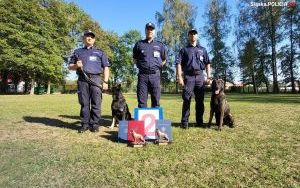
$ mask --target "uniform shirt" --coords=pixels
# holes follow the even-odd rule
[[[141,40],[135,44],[134,48],[133,49],[133,57],[137,62],[136,61],[137,68],[141,71],[146,71],[144,72],[151,71],[156,71],[162,68],[162,61],[166,60],[166,50],[164,44],[158,41],[153,40],[149,43],[145,38],[145,40]]]
[[[205,48],[199,45],[196,45],[195,47],[190,44],[185,47],[186,48],[181,49],[177,57],[176,56],[175,64],[181,64],[183,72],[185,73],[189,73],[195,71],[201,71],[205,69],[205,65],[210,64],[210,61],[207,52]]]
[[[108,61],[108,59],[103,51],[98,49],[94,47],[92,47],[88,49],[87,47],[83,47],[83,48],[76,49],[70,58],[70,60],[69,64],[76,63],[77,60],[81,60],[83,65],[83,69],[86,73],[91,74],[101,74],[103,71],[104,67],[109,67],[110,65]],[[79,74],[78,70],[77,73],[78,74]]]

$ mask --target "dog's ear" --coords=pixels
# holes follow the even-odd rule
[[[224,89],[224,82],[221,78],[220,80],[221,84],[221,88]]]
[[[216,86],[216,82],[215,78],[212,82],[211,87],[213,90]]]

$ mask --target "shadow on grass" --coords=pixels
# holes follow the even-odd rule
[[[254,94],[250,94],[230,93],[225,93],[229,101],[245,102],[249,102],[268,103],[289,103],[293,104],[296,103],[300,103],[300,95],[298,94],[257,94],[259,95]],[[162,94],[161,99],[162,100],[164,101],[169,100],[174,101],[174,99],[182,100],[180,94]],[[205,93],[205,96],[206,100],[210,100],[211,93]],[[193,99],[194,101],[194,95],[193,97],[192,101]]]
[[[24,116],[23,119],[27,122],[32,123],[36,123],[43,124],[47,126],[50,126],[62,128],[66,128],[74,130],[78,130],[80,127],[80,121],[77,121],[73,123],[69,123],[62,121],[58,119],[44,117],[40,117]]]
[[[268,103],[286,103],[284,104],[292,103],[290,104],[300,103],[300,95],[298,94],[264,94],[254,95],[246,94],[248,95],[242,94],[229,94],[227,98],[229,99],[229,101],[245,102],[249,102]]]
[[[120,140],[118,138],[118,131],[114,131],[113,130],[109,131],[106,131],[104,132],[108,134],[102,135],[99,136],[113,142],[120,142]]]
[[[197,126],[197,124],[195,123],[189,123],[189,128],[199,128],[206,129],[208,127],[208,123],[203,123],[203,125],[201,126]],[[177,127],[180,128],[181,124],[181,122],[175,122],[174,123],[173,122],[171,126],[173,127]],[[214,125],[213,123],[212,126]]]
[[[108,127],[111,125],[112,121],[112,116],[104,115],[105,116],[101,116],[101,118],[99,122],[100,127],[101,126]],[[59,115],[59,117],[71,119],[78,120],[80,121],[80,116],[64,115]]]
[[[71,119],[80,120],[80,116],[64,115],[59,115],[59,117]]]
[[[99,125],[102,126],[107,127],[111,126],[112,120],[112,116],[104,115],[105,116],[101,116],[101,118],[99,122]]]

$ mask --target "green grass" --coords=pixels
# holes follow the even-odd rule
[[[79,125],[79,108],[76,95],[24,96],[0,96],[0,187],[300,187],[300,95],[244,95],[233,94],[226,95],[235,118],[237,127],[233,129],[226,127],[220,132],[213,129],[191,128],[187,130],[183,130],[177,127],[180,121],[182,101],[180,95],[162,95],[161,104],[164,109],[165,119],[171,119],[173,124],[173,131],[174,143],[167,146],[148,145],[144,148],[129,148],[126,144],[116,142],[117,129],[102,128],[98,134],[90,133],[78,134],[76,130]],[[102,115],[107,120],[103,121],[103,125],[109,125],[111,96],[104,95]],[[137,105],[136,95],[125,95],[131,110]],[[204,119],[207,123],[209,111],[209,96],[206,94],[205,105],[206,109]],[[193,101],[190,122],[195,122],[194,102]]]

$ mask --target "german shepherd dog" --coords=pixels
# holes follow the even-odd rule
[[[212,91],[210,105],[211,109],[210,110],[210,116],[208,126],[210,127],[212,120],[214,113],[215,115],[216,121],[217,127],[218,125],[218,130],[221,130],[223,125],[227,125],[232,128],[234,127],[234,120],[232,115],[230,112],[229,103],[228,105],[224,91],[224,82],[221,78],[217,80],[213,80],[211,87]]]
[[[111,91],[113,100],[111,105],[112,117],[112,123],[110,127],[112,129],[115,125],[118,126],[120,120],[131,120],[131,114],[129,110],[128,106],[124,97],[121,91],[121,84],[112,87]]]

